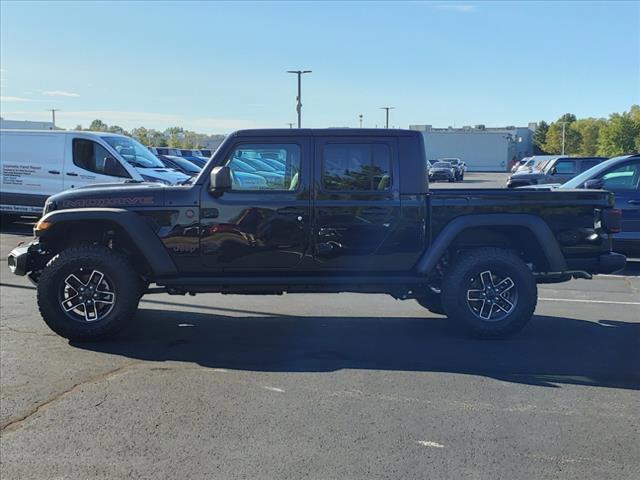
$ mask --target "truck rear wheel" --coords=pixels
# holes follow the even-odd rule
[[[479,248],[465,253],[458,259],[445,276],[442,288],[442,303],[447,316],[457,321],[473,336],[483,338],[505,338],[521,330],[532,317],[537,301],[537,285],[530,270],[520,257],[508,251],[497,248]]]
[[[64,250],[50,261],[40,276],[37,287],[37,299],[41,315],[49,327],[58,334],[70,340],[87,341],[103,339],[112,336],[129,323],[137,308],[141,292],[141,283],[139,277],[125,257],[106,247],[99,245],[82,245]]]

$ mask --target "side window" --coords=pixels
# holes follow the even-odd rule
[[[574,174],[576,169],[575,168],[575,161],[569,160],[559,160],[555,167],[556,174]]]
[[[602,176],[603,184],[603,189],[614,191],[627,190],[635,190],[638,186],[640,175],[640,161],[619,166],[610,170]]]
[[[383,143],[373,144],[340,144],[327,144],[323,151],[323,166],[322,181],[324,189],[336,191],[384,191],[391,188],[391,156],[389,146]]]
[[[101,145],[91,140],[83,139],[73,139],[73,163],[80,168],[98,174],[126,178],[130,178],[130,176],[121,164]],[[114,161],[106,161],[109,157]]]
[[[231,169],[232,183],[232,190],[258,190],[281,191],[292,191],[297,190],[300,183],[300,174],[301,150],[298,144],[243,144],[235,147],[224,164]]]
[[[600,163],[596,160],[584,160],[581,162],[580,171],[581,173],[599,164]]]

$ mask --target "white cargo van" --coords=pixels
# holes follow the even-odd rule
[[[190,178],[179,171],[167,168],[146,148],[132,138],[116,134],[99,132],[0,130],[0,213],[41,213],[47,197],[63,190],[77,188],[92,184],[131,181],[144,181],[179,184]]]

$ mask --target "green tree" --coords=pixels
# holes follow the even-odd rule
[[[640,123],[635,121],[635,117],[640,116],[634,107],[629,111],[621,114],[615,113],[610,116],[609,120],[605,126],[601,128],[598,140],[598,154],[611,157],[624,154],[637,152],[640,144]]]
[[[545,154],[544,145],[546,142],[546,138],[549,127],[549,125],[543,120],[538,123],[533,135],[533,140],[534,144],[540,152],[541,154]]]
[[[79,124],[73,129],[76,131],[82,131],[83,129],[81,124]]]
[[[93,131],[102,131],[100,132],[108,131],[108,125],[97,118],[96,120],[92,121],[90,125],[88,130]]]
[[[576,120],[575,115],[568,113],[563,115],[555,122],[550,125],[546,135],[544,146],[543,150],[550,154],[561,154],[563,150],[563,124],[565,124],[564,131],[564,154],[568,155],[573,154],[577,154],[580,149],[582,140],[580,132],[572,127]]]
[[[579,133],[581,141],[577,154],[583,156],[593,156],[597,154],[598,148],[598,141],[600,130],[607,124],[606,119],[586,118],[584,119],[579,119],[571,124],[571,128]]]
[[[121,127],[117,125],[111,125],[113,126],[109,126],[107,129],[108,132],[113,133],[124,135],[128,135],[128,132],[127,132]]]
[[[139,127],[131,130],[131,136],[138,140],[138,141],[144,145],[150,146],[151,144],[149,136],[149,131],[144,127]]]

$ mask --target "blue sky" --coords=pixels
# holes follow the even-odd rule
[[[68,129],[96,118],[128,128],[141,125],[161,129],[175,125],[206,133],[223,133],[246,127],[284,127],[295,120],[295,76],[284,73],[289,69],[313,69],[303,80],[303,126],[357,126],[359,113],[364,115],[364,126],[382,126],[384,119],[383,104],[397,107],[390,116],[392,125],[427,124],[438,126],[477,124],[496,126],[554,119],[569,111],[580,117],[608,115],[640,102],[640,2],[586,2],[392,2],[259,2],[255,3],[189,2],[127,3],[59,2],[37,3],[2,1],[0,7],[1,110],[3,118],[49,120],[48,108],[59,108],[58,125]]]

